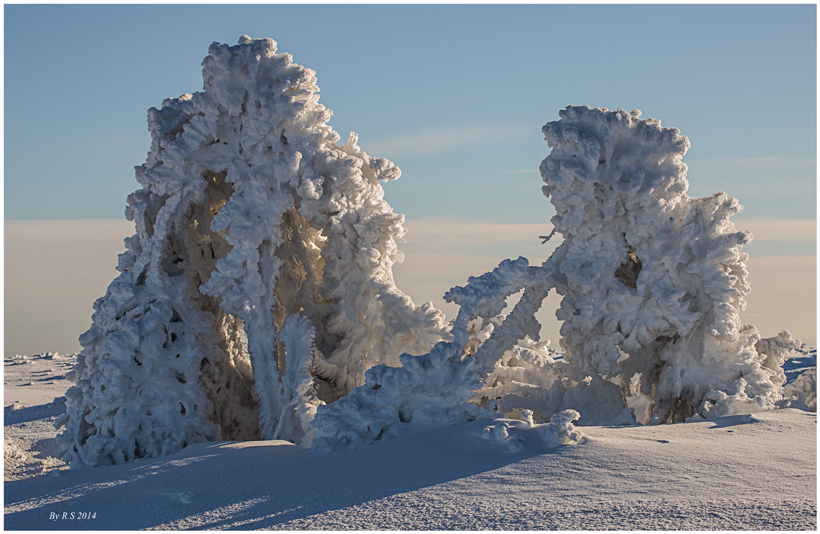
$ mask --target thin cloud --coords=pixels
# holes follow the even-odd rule
[[[422,243],[427,247],[458,248],[482,246],[504,245],[504,249],[515,243],[515,248],[532,245],[541,251],[542,240],[538,236],[550,234],[553,227],[550,223],[538,224],[500,224],[484,221],[469,221],[443,216],[407,219],[404,226],[408,229],[404,240],[410,245]],[[561,242],[559,235],[549,244],[554,245]]]
[[[746,262],[750,274],[749,279],[753,290],[746,296],[747,308],[741,317],[757,327],[763,337],[773,336],[784,329],[790,330],[793,335],[812,346],[816,346],[817,307],[816,306],[816,256],[773,256],[760,258],[752,257]]]
[[[399,155],[408,156],[424,157],[443,153],[452,152],[471,145],[484,144],[527,133],[531,129],[528,125],[520,124],[474,124],[472,125],[447,125],[434,129],[430,129],[361,143],[362,147],[370,154],[376,156],[384,155],[394,157]]]
[[[134,223],[124,220],[6,221],[4,230],[5,248],[5,303],[6,307],[4,348],[7,354],[33,354],[46,351],[73,352],[81,350],[77,339],[91,324],[92,305],[96,299],[104,295],[108,285],[119,274],[116,270],[118,254],[125,251],[124,238],[134,234]]]
[[[509,170],[505,171],[504,170],[505,174],[509,174],[530,173],[537,173],[541,172],[537,169],[534,169],[530,170]]]

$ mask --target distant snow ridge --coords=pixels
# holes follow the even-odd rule
[[[418,307],[393,284],[392,265],[403,258],[394,241],[404,234],[403,221],[384,200],[380,181],[398,179],[401,171],[387,159],[372,158],[360,150],[353,132],[344,146],[335,145],[340,136],[326,124],[332,113],[319,103],[315,72],[293,63],[289,54],[277,54],[274,40],[242,37],[236,47],[213,43],[203,63],[204,91],[168,100],[148,114],[152,143],[147,162],[135,173],[142,188],[128,197],[127,218],[135,222],[136,235],[126,240],[127,251],[119,257],[119,275],[95,304],[92,327],[79,339],[84,348],[76,363],[76,385],[67,392],[68,405],[60,454],[74,467],[113,464],[179,451],[188,444],[210,440],[272,439],[276,434],[309,444],[312,413],[319,404],[334,401],[363,383],[366,369],[376,364],[398,365],[401,352],[423,354],[447,334],[442,313],[428,304]]]

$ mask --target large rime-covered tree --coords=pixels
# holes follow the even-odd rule
[[[315,72],[293,63],[289,54],[277,54],[274,40],[242,37],[236,47],[214,43],[203,63],[204,91],[164,101],[162,109],[149,109],[150,154],[136,174],[142,188],[128,197],[127,218],[135,223],[137,234],[126,240],[127,251],[119,257],[119,275],[94,305],[93,324],[80,340],[84,348],[75,368],[76,385],[68,391],[61,454],[74,466],[111,464],[175,452],[193,442],[221,439],[244,440],[285,436],[297,442],[310,436],[310,421],[317,405],[332,402],[364,382],[365,370],[376,364],[399,365],[400,353],[423,354],[447,334],[441,313],[430,305],[417,306],[393,284],[392,265],[403,258],[394,241],[404,234],[403,221],[384,200],[380,181],[397,179],[401,171],[389,160],[370,157],[359,149],[355,133],[340,147],[339,136],[327,123],[332,113],[318,102]]]

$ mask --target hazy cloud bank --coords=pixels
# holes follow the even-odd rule
[[[5,354],[33,354],[48,351],[71,352],[80,348],[77,338],[91,325],[92,303],[104,294],[108,285],[116,276],[117,255],[124,251],[123,239],[133,234],[133,223],[123,220],[88,220],[84,221],[6,221],[5,229]],[[396,284],[418,303],[431,301],[451,318],[455,316],[457,306],[444,303],[442,296],[451,287],[465,284],[469,276],[477,276],[494,268],[502,259],[526,256],[532,265],[542,263],[560,243],[560,235],[544,245],[538,237],[551,231],[550,224],[497,224],[443,217],[406,220],[406,242],[398,244],[406,257],[405,262],[394,266]],[[752,288],[744,318],[768,337],[787,327],[797,338],[816,346],[816,256],[806,255],[752,256],[748,263]],[[738,222],[738,227],[754,231],[757,242],[773,242],[792,238],[814,243],[815,220],[753,220]],[[561,298],[552,292],[537,315],[543,326],[541,336],[552,340],[557,349],[559,322],[553,317]]]
[[[800,241],[809,244],[816,242],[816,219],[771,219],[745,218],[741,216],[732,219],[737,228],[751,231],[754,236],[754,242],[783,241]]]

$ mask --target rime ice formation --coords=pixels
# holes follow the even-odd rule
[[[783,388],[783,397],[788,400],[793,400],[803,404],[803,406],[811,411],[817,412],[817,373],[816,369],[810,369],[803,372],[792,382],[787,385]]]
[[[690,143],[676,128],[663,128],[656,119],[639,120],[640,113],[573,106],[560,112],[561,119],[542,128],[552,152],[541,165],[545,193],[557,211],[551,222],[564,241],[541,267],[530,267],[524,258],[502,262],[497,269],[450,291],[445,298],[462,306],[452,329],[453,341],[439,343],[430,354],[418,357],[402,356],[403,369],[376,367],[367,372],[365,384],[335,404],[319,407],[314,424],[317,429],[316,448],[350,448],[408,431],[414,422],[446,424],[490,413],[550,420],[556,414],[577,410],[581,424],[629,424],[683,421],[692,416],[708,417],[772,409],[781,398],[784,356],[798,345],[786,331],[773,338],[761,339],[756,329],[740,320],[749,286],[742,245],[751,241],[751,233],[737,231],[729,219],[743,208],[723,192],[707,198],[689,198],[685,166],[681,160]],[[556,316],[563,322],[560,343],[566,354],[556,362],[538,337],[539,326],[533,315],[552,288],[564,297]],[[523,289],[522,299],[505,319],[499,316],[506,297]],[[440,402],[445,398],[462,404],[446,403],[451,417],[442,420]],[[437,383],[447,376],[447,387]]]
[[[404,233],[403,216],[392,213],[379,182],[399,178],[400,170],[386,159],[373,158],[359,150],[355,133],[340,147],[339,136],[327,123],[332,113],[318,102],[315,72],[293,63],[289,54],[277,54],[274,40],[242,37],[236,47],[213,43],[203,63],[204,91],[164,101],[162,109],[149,109],[148,119],[152,142],[147,161],[135,173],[142,188],[128,198],[127,216],[137,228],[119,259],[120,274],[94,306],[93,325],[80,339],[84,348],[75,367],[76,385],[69,390],[60,455],[74,466],[111,464],[170,453],[197,441],[287,438],[308,445],[312,435],[310,423],[318,405],[336,400],[363,383],[366,369],[376,364],[399,365],[400,353],[423,354],[446,335],[442,314],[429,304],[419,307],[394,286],[392,264],[403,259],[394,241]]]
[[[659,120],[639,120],[640,112],[611,111],[583,106],[562,110],[560,120],[542,128],[552,152],[541,165],[545,195],[550,196],[557,213],[552,222],[565,239],[548,261],[552,268],[552,280],[558,293],[564,296],[556,317],[563,321],[560,341],[575,382],[590,378],[618,386],[624,396],[637,393],[650,397],[652,413],[662,421],[681,421],[692,414],[721,415],[737,410],[752,411],[773,408],[785,379],[780,369],[786,352],[797,346],[788,332],[762,341],[755,328],[740,321],[749,286],[742,245],[751,241],[751,233],[737,231],[729,218],[743,209],[737,201],[721,192],[705,199],[687,196],[686,167],[681,161],[690,143],[676,128],[662,128]]]
[[[333,404],[319,407],[313,423],[317,431],[313,446],[318,449],[335,450],[353,448],[396,436],[420,426],[457,424],[497,414],[484,405],[487,399],[476,399],[476,392],[483,392],[484,383],[502,356],[510,350],[520,354],[533,348],[519,347],[518,342],[527,338],[537,340],[540,326],[533,316],[540,306],[549,288],[543,281],[542,267],[530,267],[524,257],[513,260],[505,260],[495,270],[478,277],[470,277],[467,286],[453,288],[445,296],[445,300],[458,304],[460,309],[451,329],[452,341],[440,341],[429,354],[421,356],[401,355],[402,368],[379,366],[367,370],[365,384]],[[510,314],[504,320],[498,316],[506,306],[506,299],[523,288],[525,292]],[[532,354],[532,360],[545,359],[544,355]]]
[[[432,305],[417,306],[393,284],[392,265],[403,258],[394,241],[403,235],[403,217],[392,213],[379,182],[399,178],[397,166],[361,152],[353,132],[344,146],[327,123],[332,113],[318,102],[315,72],[297,65],[270,40],[242,37],[237,46],[213,44],[203,63],[204,91],[164,101],[162,109],[148,110],[152,143],[147,162],[136,170],[141,189],[129,196],[126,214],[137,228],[119,259],[120,274],[94,306],[93,326],[84,334],[63,418],[60,455],[74,467],[114,464],[176,452],[189,444],[211,440],[285,439],[304,447],[335,451],[371,444],[420,427],[450,425],[497,415],[527,421],[528,435],[552,446],[584,442],[573,425],[667,422],[765,410],[786,402],[815,405],[816,374],[800,377],[783,396],[783,358],[798,345],[787,331],[767,340],[739,319],[749,287],[742,246],[752,238],[729,221],[742,207],[725,193],[698,199],[687,196],[686,166],[681,161],[690,143],[678,130],[631,112],[570,106],[542,129],[552,152],[542,163],[543,191],[555,207],[554,228],[564,241],[544,264],[531,267],[525,258],[504,261],[494,270],[449,291],[444,299],[461,307],[450,326]],[[541,343],[535,313],[553,288],[564,297],[560,309],[562,358]],[[506,440],[522,425],[500,422],[485,429],[487,439]],[[521,298],[507,316],[501,316],[509,298],[521,292]]]

